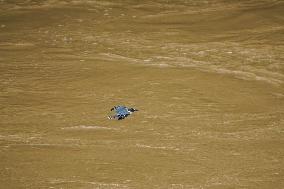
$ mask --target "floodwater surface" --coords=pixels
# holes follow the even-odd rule
[[[96,1],[72,0],[0,0],[0,189],[35,188],[103,188],[129,188],[218,189],[222,188],[279,189],[284,187],[284,15],[284,3],[280,0],[210,0],[158,0],[152,1],[124,0],[100,0]],[[119,121],[106,119],[114,105],[126,105],[140,110],[124,120]]]

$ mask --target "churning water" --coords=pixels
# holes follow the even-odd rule
[[[190,188],[194,189],[245,188],[284,188],[284,164],[284,2],[279,0],[146,0],[0,0],[0,188],[136,188]],[[122,104],[141,110],[122,121],[107,120],[110,108]]]

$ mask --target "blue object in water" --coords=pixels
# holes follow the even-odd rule
[[[114,116],[108,116],[109,119],[115,119],[120,120],[124,119],[128,116],[132,114],[133,112],[138,111],[137,109],[125,107],[126,106],[122,106],[118,105],[120,106],[113,106],[115,107],[111,108],[111,111],[115,110],[115,112],[116,112]]]

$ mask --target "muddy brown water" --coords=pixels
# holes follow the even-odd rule
[[[206,0],[163,0],[149,1],[127,0],[123,1],[107,0],[94,1],[66,0],[1,0],[0,5],[0,188],[84,188],[173,188],[212,189],[226,188],[279,189],[284,187],[284,92],[283,88],[284,76],[284,3],[280,0],[242,0],[238,1]],[[140,110],[123,121],[107,120],[111,107],[119,104],[134,107]]]

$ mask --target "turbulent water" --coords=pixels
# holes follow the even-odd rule
[[[0,188],[6,189],[23,188],[167,188],[215,189],[224,188],[279,189],[284,187],[284,23],[284,2],[280,0],[157,0],[153,1],[122,0],[0,0]],[[107,120],[110,110],[114,105],[126,105],[140,110],[123,121]]]

